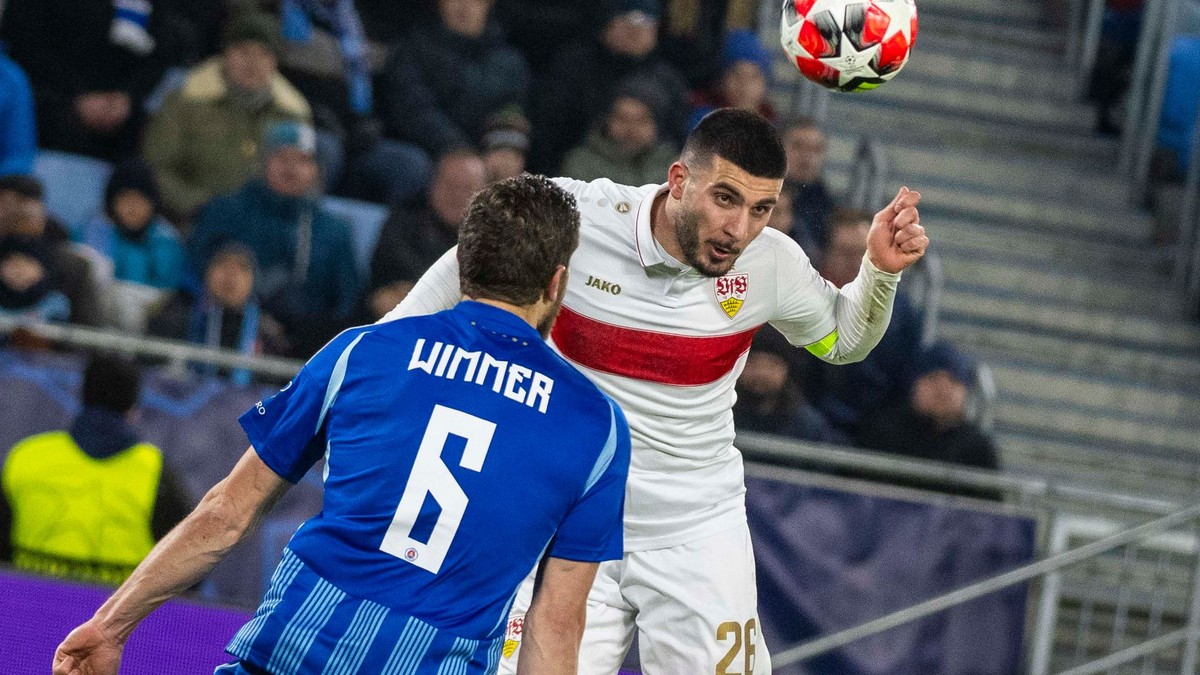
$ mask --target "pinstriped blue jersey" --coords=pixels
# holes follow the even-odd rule
[[[248,410],[240,420],[260,458],[275,472],[294,483],[324,456],[325,495],[322,511],[296,531],[255,618],[232,640],[228,650],[243,661],[275,673],[487,673],[496,670],[507,614],[517,587],[542,554],[579,561],[618,559],[622,552],[621,518],[629,457],[628,429],[620,408],[543,343],[535,329],[511,313],[481,303],[463,302],[450,311],[347,330],[322,349],[280,393]]]

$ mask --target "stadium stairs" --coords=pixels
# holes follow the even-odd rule
[[[1043,7],[1035,0],[918,0],[922,26],[911,60],[897,79],[872,93],[832,95],[826,125],[831,137],[828,178],[835,191],[845,188],[857,138],[872,134],[887,148],[893,189],[903,184],[923,192],[922,217],[946,272],[939,332],[993,367],[997,386],[996,427],[1004,468],[1009,471],[1146,494],[1196,497],[1200,491],[1200,328],[1188,319],[1178,296],[1169,290],[1165,272],[1168,253],[1152,245],[1154,225],[1148,213],[1129,207],[1127,183],[1116,175],[1117,140],[1093,134],[1093,110],[1078,99],[1076,78],[1063,67],[1063,31],[1045,23]],[[778,84],[780,109],[786,109],[787,81]],[[794,69],[780,61],[780,79],[792,79]]]

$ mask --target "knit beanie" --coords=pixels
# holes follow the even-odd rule
[[[280,23],[270,14],[254,10],[246,10],[234,15],[226,24],[221,35],[221,44],[223,49],[243,42],[257,42],[262,44],[278,58],[282,55],[283,45]]]
[[[141,159],[133,158],[118,164],[111,175],[105,189],[104,198],[104,204],[105,212],[110,218],[114,218],[114,202],[116,197],[123,192],[130,190],[138,192],[152,204],[155,214],[161,213],[161,195],[157,180],[152,169]]]
[[[743,61],[748,61],[758,66],[763,76],[770,82],[772,70],[772,62],[771,55],[759,40],[755,33],[747,29],[732,29],[726,35],[723,46],[722,55],[722,69],[727,70],[736,63]]]

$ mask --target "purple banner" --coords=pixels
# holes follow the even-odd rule
[[[44,675],[49,672],[55,648],[73,627],[87,620],[109,595],[110,589],[23,576],[0,571],[0,650],[0,662],[5,673],[16,675]],[[125,650],[121,668],[122,675],[210,675],[215,667],[231,659],[224,652],[224,645],[249,618],[248,613],[199,605],[183,601],[172,601],[153,613],[132,635]]]

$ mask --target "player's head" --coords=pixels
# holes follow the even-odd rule
[[[499,301],[522,307],[538,307],[538,331],[547,336],[562,302],[568,262],[579,241],[579,215],[574,197],[543,176],[525,174],[494,183],[477,193],[471,203],[459,231],[460,284],[464,295],[474,299]]]
[[[688,137],[680,159],[668,171],[670,198],[678,202],[671,225],[686,263],[707,276],[722,276],[730,271],[742,251],[765,227],[778,197],[787,168],[786,156],[777,132],[766,119],[754,112],[724,107],[706,115]]]

